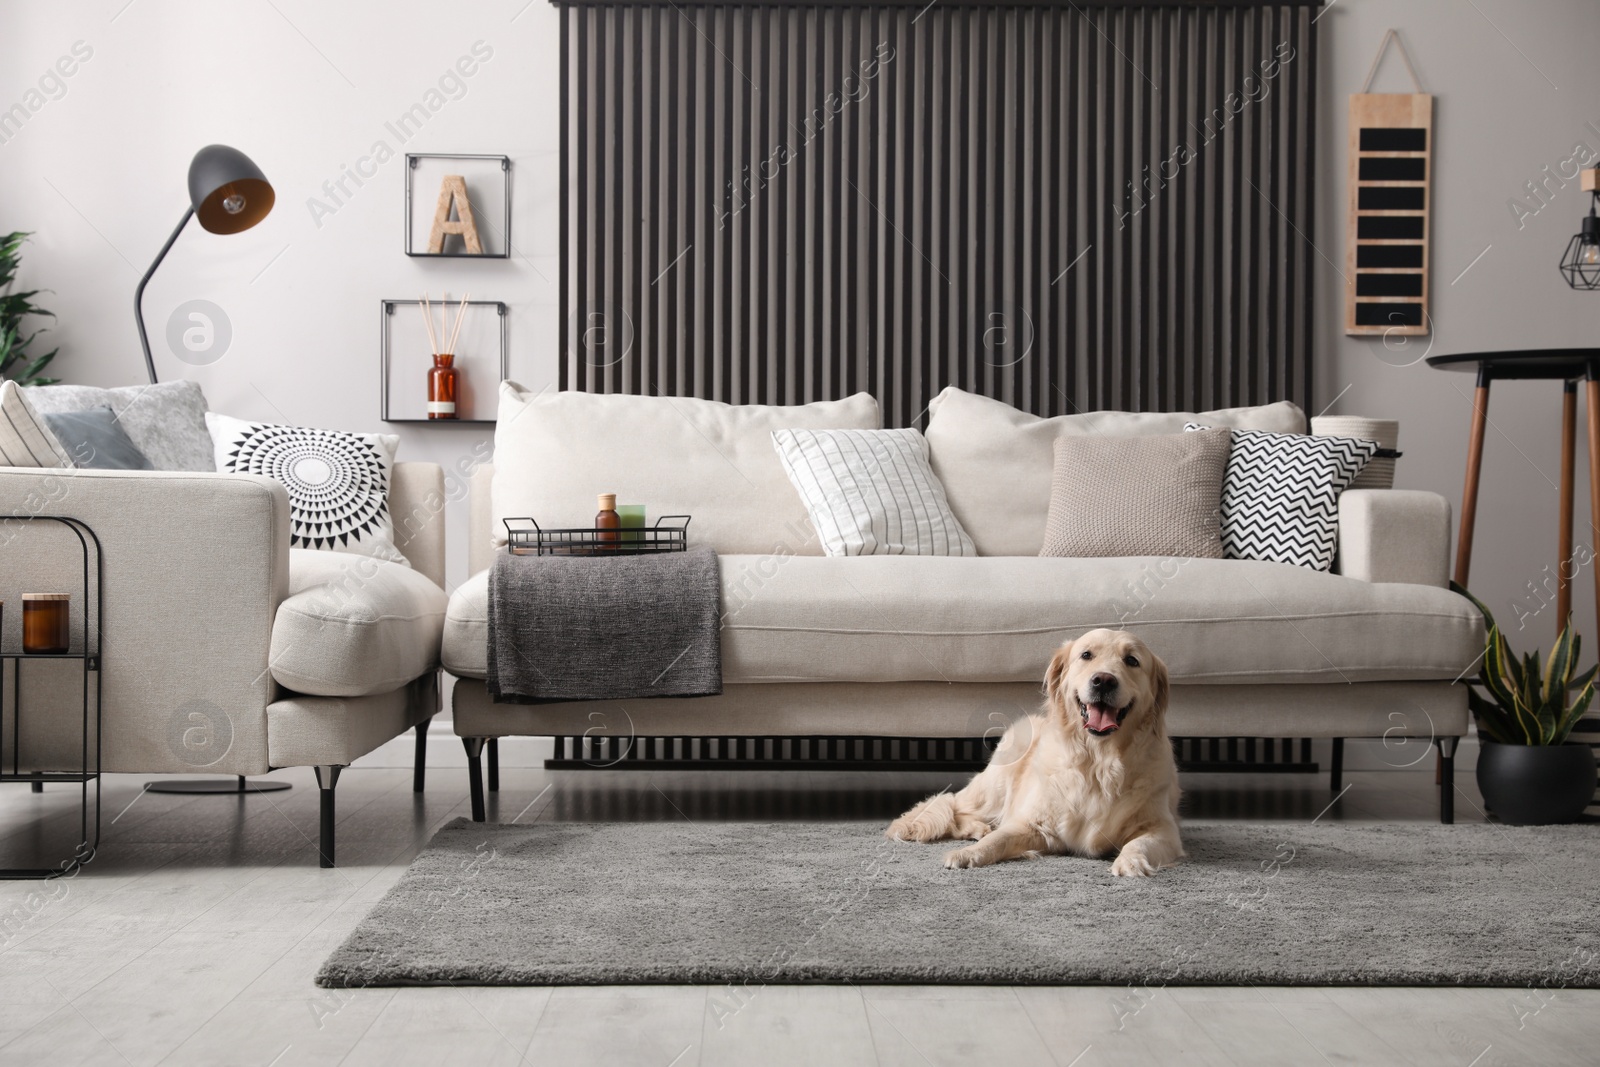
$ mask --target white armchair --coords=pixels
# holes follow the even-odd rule
[[[0,468],[0,598],[14,600],[22,591],[77,589],[80,556],[51,523],[6,522],[9,516],[52,514],[78,518],[96,530],[102,546],[104,585],[102,767],[106,772],[262,774],[285,766],[313,766],[321,789],[321,865],[334,863],[334,792],[340,768],[412,727],[419,731],[414,788],[423,789],[423,734],[439,706],[438,661],[445,606],[443,472],[435,464],[403,463],[394,466],[390,496],[398,546],[413,567],[347,554],[290,550],[288,495],[276,481],[256,476],[169,472]],[[19,748],[33,770],[64,770],[79,758],[78,716],[66,707],[80,698],[73,664],[32,662],[22,678],[23,718]],[[19,612],[5,613],[5,644],[19,644]]]

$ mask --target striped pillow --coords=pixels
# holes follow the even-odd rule
[[[0,466],[39,468],[71,468],[73,464],[69,454],[27,400],[15,382],[7,380],[0,384]]]
[[[942,486],[929,465],[927,442],[916,429],[860,430],[781,430],[771,436],[788,476],[806,506],[827,555],[977,555],[974,544],[951,511]]]

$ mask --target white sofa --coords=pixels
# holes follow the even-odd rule
[[[393,468],[390,499],[398,546],[412,567],[343,553],[290,549],[289,499],[280,483],[264,477],[205,473],[0,468],[0,550],[5,600],[23,591],[74,590],[80,584],[78,546],[52,524],[5,521],[12,516],[51,514],[76,517],[95,529],[102,546],[104,579],[102,770],[110,772],[257,775],[282,767],[313,766],[321,789],[321,866],[334,863],[334,792],[340,768],[412,727],[419,731],[414,789],[423,788],[422,740],[428,720],[439,710],[438,657],[444,610],[444,473],[436,464],[400,463]],[[67,663],[31,662],[22,676],[22,766],[33,771],[70,770],[79,756],[77,667]],[[19,611],[4,615],[6,648],[20,644]]]
[[[1191,415],[1104,415],[1082,422],[1037,419],[995,402],[947,390],[934,410],[926,437],[953,509],[986,556],[974,558],[888,556],[823,558],[798,502],[761,435],[771,431],[748,411],[697,401],[559,394],[531,397],[508,385],[503,397],[495,467],[479,469],[471,483],[470,577],[450,598],[442,650],[443,666],[458,678],[453,697],[454,728],[467,744],[475,819],[485,817],[479,763],[485,740],[506,736],[853,736],[951,738],[990,735],[1001,720],[1036,709],[1048,657],[1062,641],[1099,626],[1124,627],[1142,636],[1168,664],[1173,682],[1169,728],[1176,737],[1417,738],[1438,742],[1445,767],[1440,816],[1451,821],[1450,760],[1468,725],[1465,688],[1454,684],[1483,648],[1482,618],[1467,601],[1446,589],[1450,507],[1436,493],[1350,490],[1341,498],[1339,574],[1257,561],[1144,558],[1038,558],[1049,494],[1049,442],[1060,432],[1166,433]],[[573,525],[598,490],[646,502],[652,514],[692,513],[691,538],[721,551],[723,695],[695,700],[495,704],[486,691],[487,580],[503,517],[530,514]],[[1201,414],[1213,424],[1304,430],[1303,415],[1290,405]],[[651,457],[603,442],[619,429],[664,443]],[[871,410],[817,412],[870,425],[877,414]]]

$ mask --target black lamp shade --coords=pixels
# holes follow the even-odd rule
[[[191,204],[200,223],[209,233],[234,234],[253,227],[269,213],[275,201],[274,191],[261,170],[244,154],[228,146],[215,144],[204,147],[195,156],[188,171],[188,185]]]

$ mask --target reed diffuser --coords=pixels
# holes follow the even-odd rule
[[[446,420],[458,418],[457,407],[458,370],[454,367],[455,349],[469,305],[470,292],[463,297],[458,307],[454,328],[450,326],[448,302],[441,302],[443,331],[436,333],[432,316],[432,306],[426,293],[422,300],[425,323],[432,351],[433,366],[427,372],[427,417],[431,420]],[[439,343],[440,336],[448,336],[447,344],[442,347]]]

